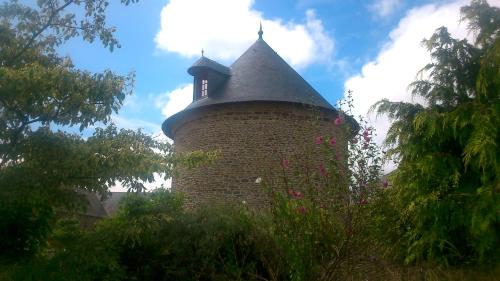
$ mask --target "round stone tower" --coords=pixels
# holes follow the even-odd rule
[[[319,135],[328,136],[341,134],[332,123],[339,113],[273,50],[262,38],[262,31],[259,31],[259,39],[229,67],[224,66],[203,56],[188,69],[188,73],[194,76],[193,102],[182,111],[168,118],[162,125],[163,132],[174,141],[174,149],[177,154],[199,150],[208,151],[218,150],[219,154],[215,162],[192,169],[181,169],[172,182],[172,189],[183,192],[186,196],[188,206],[214,201],[233,203],[243,201],[254,207],[262,207],[266,201],[266,193],[255,181],[261,177],[279,177],[283,159],[305,160],[322,156],[314,154],[314,138]],[[345,142],[339,142],[339,146],[347,147]],[[339,140],[346,139],[339,136]]]

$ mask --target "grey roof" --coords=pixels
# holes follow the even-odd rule
[[[109,196],[102,203],[103,206],[106,211],[107,215],[111,215],[115,214],[119,206],[119,204],[122,198],[127,195],[127,192],[111,192]]]
[[[96,193],[85,191],[77,191],[80,193],[84,195],[87,202],[88,203],[85,210],[85,215],[95,217],[100,217],[98,218],[104,217],[108,214],[107,213],[104,207],[103,207],[98,195]]]
[[[327,101],[314,89],[269,46],[263,39],[260,38],[230,66],[230,76],[216,89],[208,93],[208,97],[194,101],[182,111],[170,117],[163,123],[162,128],[166,135],[172,137],[171,126],[178,120],[179,116],[188,111],[198,108],[212,105],[256,101],[263,101],[284,102],[302,104],[315,106],[335,111],[334,107]],[[214,62],[203,57],[190,68],[199,67],[197,65]]]
[[[186,109],[190,109],[207,105],[225,103],[251,101],[278,101],[298,103],[332,109],[334,108],[315,90],[291,67],[262,39],[258,39],[243,55],[234,62],[230,69],[231,77],[220,87],[213,92],[209,93],[209,97],[192,102]]]
[[[85,211],[83,215],[101,218],[115,214],[118,208],[120,200],[128,193],[126,192],[110,192],[108,196],[102,201],[101,196],[96,193],[82,190],[77,191],[84,196],[87,203]]]
[[[230,74],[230,69],[227,67],[203,56],[188,69],[188,73],[194,76],[197,72],[203,70],[207,69],[211,69],[222,74],[229,76]]]

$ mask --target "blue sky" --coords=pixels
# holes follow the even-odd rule
[[[114,1],[107,13],[107,22],[118,29],[116,35],[123,47],[111,53],[98,43],[89,44],[75,38],[59,50],[64,55],[69,55],[78,67],[92,71],[108,69],[124,74],[134,70],[136,77],[135,94],[129,97],[119,114],[113,117],[117,125],[128,128],[141,128],[152,133],[160,133],[160,126],[166,117],[180,110],[190,102],[192,77],[187,74],[186,69],[198,59],[203,47],[206,56],[228,66],[256,40],[259,22],[263,23],[264,39],[316,89],[333,104],[344,95],[346,88],[354,91],[355,113],[365,115],[370,105],[382,98],[410,101],[406,86],[415,78],[415,73],[429,61],[428,55],[419,42],[425,37],[429,37],[436,28],[446,25],[456,37],[467,37],[466,23],[459,24],[459,10],[467,1],[457,0],[443,1],[365,0],[284,0],[280,1],[250,0],[145,0],[130,6],[123,6]],[[380,132],[377,141],[381,142],[388,126],[388,120],[376,119],[372,116],[371,120]],[[500,0],[489,0],[490,4],[500,6]]]

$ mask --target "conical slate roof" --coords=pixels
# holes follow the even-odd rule
[[[162,125],[162,129],[167,136],[172,137],[171,126],[185,113],[194,109],[207,106],[220,104],[262,101],[284,102],[309,105],[336,111],[332,105],[327,101],[314,89],[266,43],[259,32],[259,39],[228,68],[203,56],[187,71],[193,75],[203,68],[209,68],[222,74],[227,77],[223,83],[215,89],[211,90],[206,98],[195,100],[182,111],[170,116]]]
[[[262,39],[258,39],[241,57],[236,60],[230,68],[230,76],[226,82],[213,92],[209,94],[208,98],[198,100],[191,103],[186,109],[190,109],[213,104],[253,101],[276,101],[297,103],[322,107],[329,109],[334,108],[315,90],[291,67]]]

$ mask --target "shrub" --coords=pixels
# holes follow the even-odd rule
[[[43,256],[28,263],[3,270],[5,276],[17,280],[217,280],[285,280],[285,263],[281,258],[280,250],[272,239],[270,221],[263,217],[259,217],[242,207],[205,207],[189,212],[182,209],[182,197],[161,188],[151,193],[130,194],[122,201],[117,216],[102,220],[93,230],[87,231],[81,229],[76,220],[59,221],[50,240],[50,250]]]
[[[293,159],[283,159],[282,168],[282,181],[278,182],[264,179],[263,184],[270,194],[274,236],[285,256],[288,266],[290,280],[342,280],[346,278],[372,278],[376,275],[384,275],[384,271],[376,268],[380,263],[372,243],[369,239],[370,222],[368,216],[371,203],[382,187],[381,175],[382,155],[373,141],[374,130],[361,119],[358,130],[353,133],[352,124],[346,123],[346,116],[342,112],[332,123],[332,132],[341,132],[341,134],[328,136],[317,136],[313,141],[316,148],[308,154],[319,156],[310,163],[295,163]],[[347,100],[342,101],[341,106],[347,107],[345,112],[350,113],[352,106],[349,92]]]

